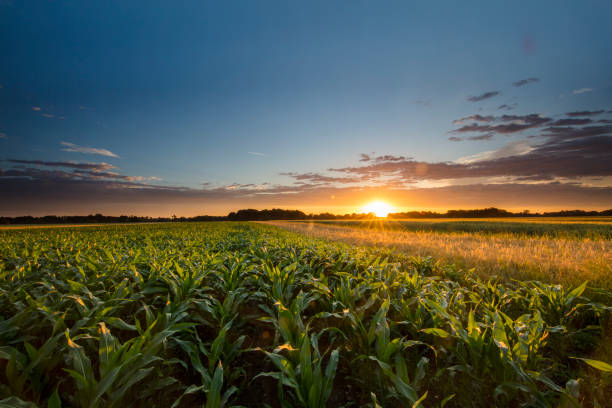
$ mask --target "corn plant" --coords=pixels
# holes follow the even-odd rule
[[[299,350],[299,358],[291,359],[281,355],[279,348],[273,352],[264,351],[279,371],[261,373],[255,377],[266,376],[274,378],[278,381],[278,396],[283,407],[295,407],[322,408],[327,406],[327,401],[331,394],[339,358],[339,353],[337,349],[332,351],[323,371],[323,358],[318,347],[318,339],[316,335],[305,335],[302,339]],[[285,386],[291,390],[289,397],[285,397]]]

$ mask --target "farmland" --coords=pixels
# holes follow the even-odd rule
[[[466,270],[473,269],[478,276],[485,279],[495,276],[505,279],[535,280],[576,286],[587,280],[595,287],[612,288],[612,219],[595,217],[591,219],[586,218],[529,219],[451,220],[353,221],[275,222],[273,224],[294,231],[320,238],[339,240],[350,244],[389,248],[401,253],[426,257]]]
[[[389,240],[389,234],[412,234],[425,232],[331,225],[282,223],[293,232],[267,224],[211,222],[0,230],[0,400],[7,406],[92,407],[137,406],[362,407],[605,406],[611,393],[612,319],[612,293],[601,284],[607,280],[593,273],[594,284],[572,277],[548,277],[548,282],[491,278],[491,273],[468,272],[442,258],[442,262],[401,248],[361,241],[319,239],[338,237],[317,228],[342,229]],[[586,238],[574,232],[552,238],[549,233],[521,234],[520,239],[564,239],[563,244],[594,242],[610,255],[607,233],[590,229]],[[514,237],[517,233],[495,231],[485,234],[488,239]],[[451,234],[461,239],[468,231],[428,231],[430,235]]]

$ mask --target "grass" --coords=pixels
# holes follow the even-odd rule
[[[413,220],[386,220],[382,219],[366,221],[313,221],[325,225],[334,225],[347,226],[370,229],[399,231],[428,232],[468,233],[492,235],[499,234],[514,234],[524,236],[534,236],[569,239],[612,240],[612,217],[598,217],[594,220],[587,220],[578,217],[568,218],[526,219],[506,219],[502,218],[492,219],[447,219],[443,220],[437,219]]]
[[[411,257],[383,248],[359,247],[308,237],[268,225],[249,223],[169,223],[163,224],[10,230],[0,231],[0,406],[97,407],[231,407],[361,407],[604,406],[612,389],[610,367],[612,328],[612,293],[601,290],[598,302],[589,296],[587,282],[574,286],[481,279],[423,257]]]
[[[577,285],[588,279],[595,287],[612,288],[612,238],[612,224],[539,223],[484,221],[463,221],[415,222],[411,221],[337,222],[273,222],[274,225],[320,238],[343,241],[355,245],[363,245],[392,248],[402,253],[432,258],[465,270],[473,268],[482,279],[497,276],[507,279],[534,279],[546,282]]]

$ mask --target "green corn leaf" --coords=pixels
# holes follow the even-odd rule
[[[215,370],[211,384],[209,389],[206,395],[206,408],[220,408],[221,404],[221,394],[223,383],[223,367],[220,361]]]
[[[579,297],[585,291],[588,281],[586,281],[574,289],[567,295],[565,303],[567,307],[568,306],[573,302],[575,298]]]
[[[597,369],[598,370],[608,373],[612,373],[612,365],[608,363],[602,361],[590,359],[574,357],[571,357],[571,358],[583,361],[592,367]]]
[[[419,331],[429,334],[442,338],[446,338],[450,336],[450,334],[446,331],[442,329],[438,328],[426,328]]]
[[[416,408],[420,407],[422,402],[427,398],[428,392],[427,390],[417,401],[416,400],[412,406],[412,408]]]
[[[62,408],[62,405],[60,397],[57,389],[56,388],[49,399],[48,398],[47,404],[47,408]]]

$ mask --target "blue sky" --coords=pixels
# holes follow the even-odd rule
[[[452,174],[430,177],[405,172],[415,161],[429,164],[469,162],[475,157],[493,160],[509,151],[517,155],[549,154],[539,147],[562,138],[549,129],[570,112],[600,112],[579,117],[592,121],[575,126],[598,126],[597,141],[610,148],[610,124],[612,105],[612,5],[609,1],[504,3],[500,2],[355,2],[351,1],[291,2],[149,2],[5,1],[0,1],[0,161],[0,190],[8,195],[36,197],[29,212],[57,211],[72,199],[71,211],[164,212],[170,206],[189,201],[177,211],[221,213],[248,205],[260,207],[270,204],[338,211],[361,205],[366,195],[351,203],[352,191],[391,189],[396,207],[450,207],[445,203],[414,203],[409,193],[416,188],[454,188],[468,184],[481,191],[493,184],[549,184],[599,189],[593,202],[567,200],[567,204],[601,208],[612,207],[610,155],[597,158],[600,165],[586,171],[584,161],[567,161],[578,169],[572,174],[551,167],[527,173],[489,171],[456,178]],[[85,181],[98,183],[96,188],[177,190],[173,200],[145,210],[118,193],[94,205],[74,199]],[[506,133],[503,128],[449,133],[461,127],[456,120],[474,115],[494,117],[479,124],[531,124],[519,132]],[[107,178],[74,173],[74,167],[35,163],[106,163],[113,166]],[[372,165],[375,157],[404,157],[400,160],[378,159],[401,167],[384,167],[378,178],[368,170],[332,172],[328,170]],[[36,183],[61,176],[71,194],[51,197]],[[298,178],[306,174],[332,177],[345,174],[355,181]],[[25,207],[7,203],[0,211],[13,214]],[[525,200],[524,206],[549,208],[551,203]],[[538,115],[549,120],[533,126],[526,115]],[[464,205],[506,204],[501,200],[485,200]],[[343,202],[322,200],[322,196],[347,196]],[[244,190],[245,196],[225,196],[227,190]],[[495,94],[474,103],[467,99],[489,93]],[[522,207],[519,198],[505,205]],[[536,78],[520,86],[512,85],[527,78]],[[184,193],[197,197],[182,201]],[[408,190],[404,199],[396,190]],[[359,161],[365,153],[372,161]],[[577,190],[576,200],[586,192]]]

